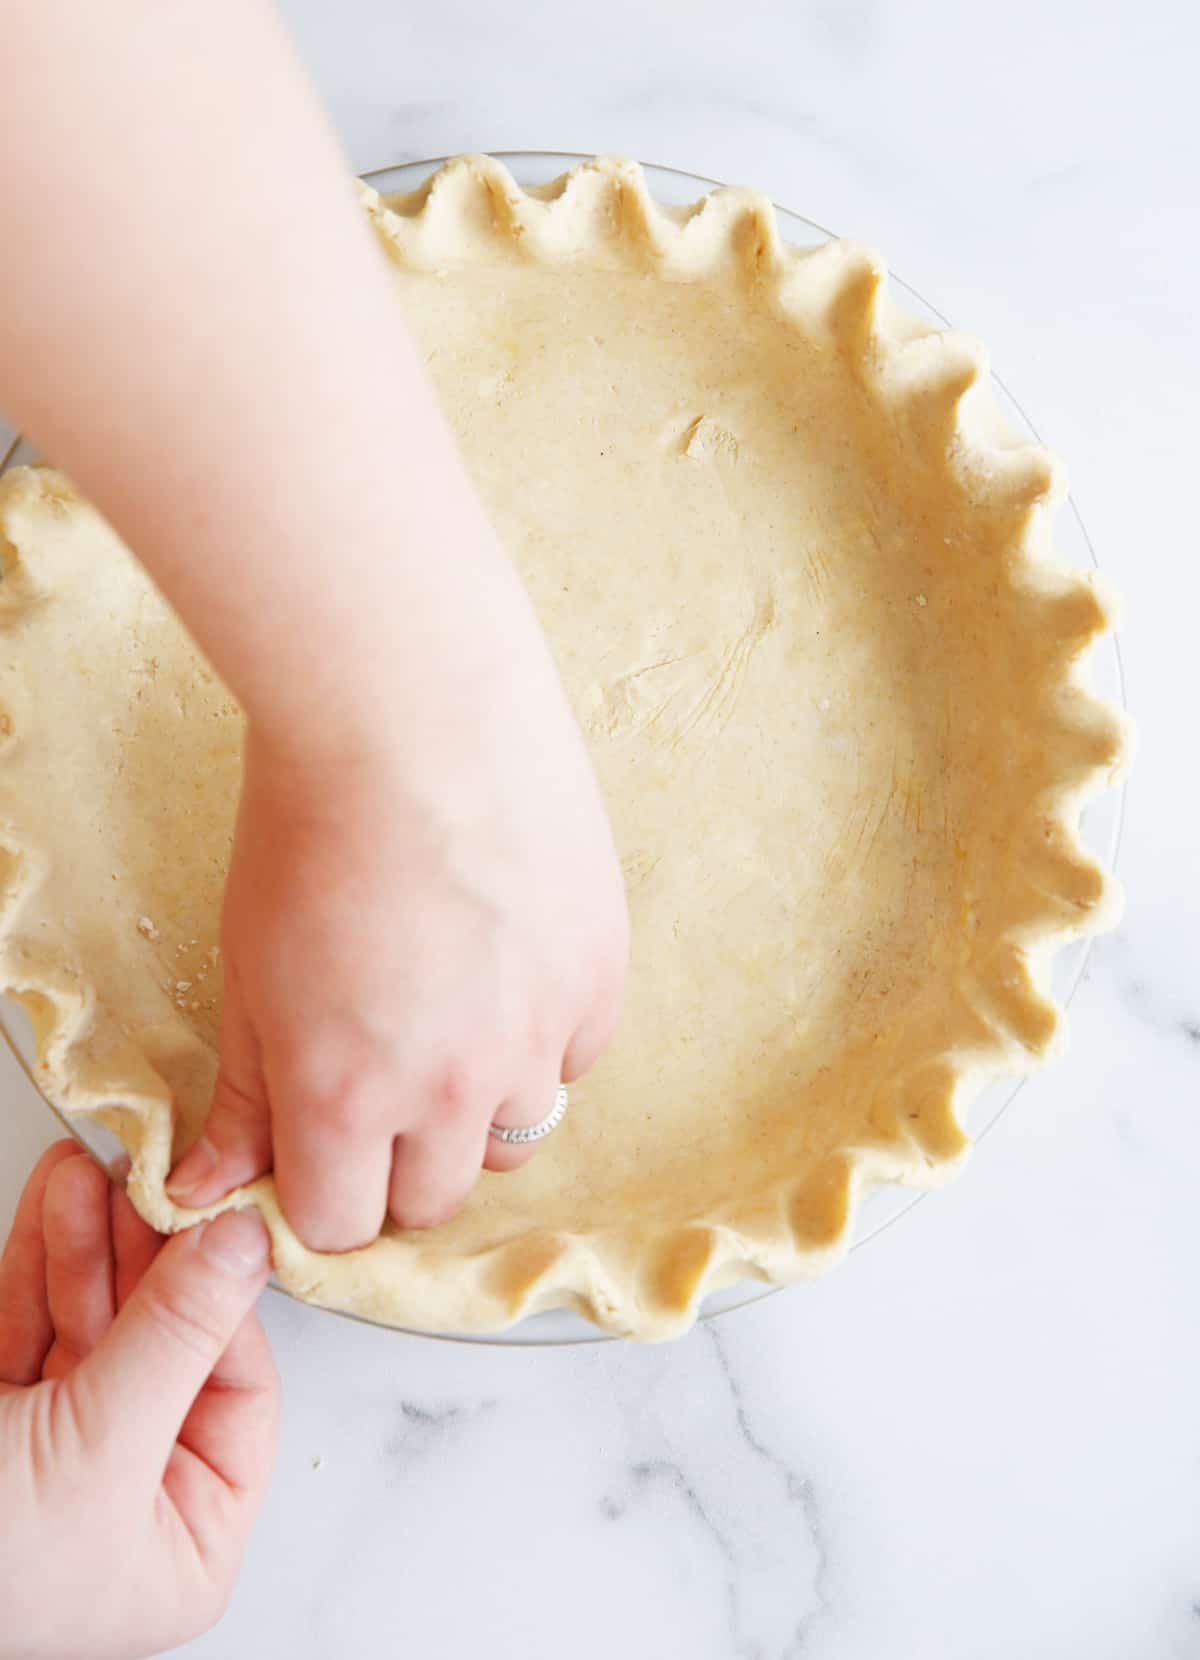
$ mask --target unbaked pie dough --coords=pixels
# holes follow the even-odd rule
[[[1075,838],[1082,797],[1111,780],[1125,749],[1121,721],[1083,686],[1079,660],[1110,620],[1099,585],[1053,560],[1053,516],[1065,490],[1057,463],[1003,426],[991,399],[984,351],[964,335],[932,332],[891,304],[878,256],[855,243],[785,249],[764,197],[726,189],[683,211],[654,204],[636,165],[603,159],[528,193],[495,160],[454,160],[413,196],[364,202],[476,479],[530,590],[588,741],[615,823],[632,909],[634,946],[626,1016],[612,1048],[573,1095],[567,1121],[519,1175],[484,1176],[464,1213],[431,1233],[392,1232],[346,1257],[306,1251],[281,1216],[269,1177],[230,1197],[262,1208],[284,1286],[311,1301],[412,1328],[478,1331],[566,1305],[619,1334],[658,1339],[684,1330],[706,1292],[747,1274],[779,1283],[822,1270],[844,1253],[857,1200],[881,1179],[928,1186],[961,1162],[964,1106],[988,1078],[1022,1071],[1054,1050],[1062,1024],[1047,990],[1052,948],[1113,919],[1114,886]],[[213,1079],[221,998],[218,917],[239,779],[240,713],[125,548],[58,472],[25,468],[0,481],[2,982],[36,1027],[38,1083],[58,1108],[100,1117],[129,1147],[135,1203],[162,1230],[194,1221],[162,1188],[173,1158],[199,1131]]]

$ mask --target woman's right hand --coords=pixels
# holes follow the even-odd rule
[[[488,1124],[526,1125],[550,1112],[558,1085],[584,1073],[608,1041],[619,1013],[627,949],[627,915],[618,861],[592,769],[533,614],[502,553],[487,553],[509,614],[489,617],[474,649],[462,637],[433,658],[444,666],[416,709],[376,698],[355,729],[324,733],[313,719],[297,752],[250,729],[244,784],[223,916],[225,995],[219,1078],[205,1134],[177,1167],[168,1189],[180,1204],[200,1206],[273,1167],[284,1212],[306,1245],[332,1252],[373,1240],[387,1213],[403,1227],[429,1227],[450,1217],[465,1201],[481,1169],[513,1170],[537,1151],[488,1138]]]

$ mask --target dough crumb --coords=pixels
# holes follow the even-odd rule
[[[146,940],[155,941],[159,939],[159,931],[150,918],[144,915],[138,918],[136,925],[137,930]]]
[[[920,607],[925,607],[927,604],[927,599],[924,593],[918,593],[915,597],[915,603]]]
[[[738,441],[732,432],[718,421],[706,415],[701,415],[694,420],[685,432],[683,442],[683,455],[695,459],[718,458],[735,462],[739,453]]]

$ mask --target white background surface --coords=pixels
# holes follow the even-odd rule
[[[285,1381],[285,1428],[276,1481],[232,1607],[220,1630],[188,1649],[194,1660],[345,1660],[390,1655],[721,1660],[1179,1660],[1200,1655],[1200,841],[1196,407],[1200,22],[1191,3],[1019,0],[991,8],[961,0],[598,4],[291,0],[285,8],[359,169],[447,151],[504,146],[619,151],[762,187],[812,218],[880,245],[907,280],[992,346],[996,367],[1067,462],[1102,563],[1126,595],[1125,661],[1140,737],[1121,868],[1129,891],[1125,924],[1097,949],[1073,1010],[1071,1054],[1028,1086],[954,1187],[932,1196],[825,1282],[784,1293],[666,1349],[503,1351],[419,1341],[360,1328],[269,1296],[264,1309]],[[0,1222],[53,1123],[8,1064],[0,1077]]]

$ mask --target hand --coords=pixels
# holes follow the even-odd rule
[[[128,1660],[173,1648],[208,1628],[224,1610],[250,1528],[266,1489],[277,1428],[277,1380],[263,1333],[251,1308],[268,1275],[268,1240],[256,1212],[232,1212],[163,1243],[74,1142],[59,1142],[45,1153],[26,1185],[0,1265],[0,1656],[0,1660]]]
[[[374,695],[364,726],[329,741],[314,706],[299,754],[251,729],[223,922],[225,997],[219,1075],[205,1135],[179,1165],[167,1188],[182,1203],[197,1207],[274,1167],[282,1207],[299,1236],[315,1250],[342,1250],[373,1240],[388,1212],[401,1227],[431,1227],[460,1208],[481,1169],[513,1170],[536,1151],[488,1139],[488,1123],[533,1124],[550,1111],[558,1084],[586,1071],[609,1038],[618,1014],[627,947],[627,920],[619,867],[590,763],[529,604],[502,554],[488,552],[474,581],[492,595],[470,638],[463,604],[451,607],[444,648],[408,634],[386,647],[402,668],[421,652],[420,679]]]

